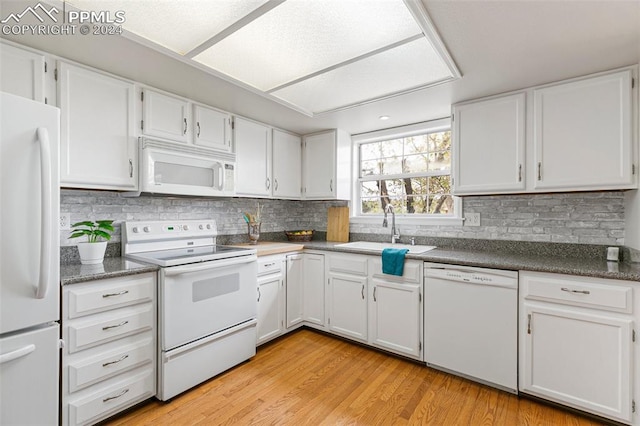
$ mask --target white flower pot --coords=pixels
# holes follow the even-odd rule
[[[89,264],[98,264],[103,262],[104,257],[106,250],[107,244],[106,240],[101,242],[90,243],[86,242],[82,242],[77,245],[80,257],[81,263],[86,265]]]

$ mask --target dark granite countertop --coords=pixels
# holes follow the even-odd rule
[[[573,253],[567,256],[561,256],[557,252],[552,255],[547,252],[537,252],[533,250],[527,254],[521,251],[491,250],[474,248],[466,249],[443,247],[421,254],[406,254],[408,259],[449,264],[511,270],[524,270],[634,281],[640,281],[640,264],[625,262],[607,262],[604,257],[591,255],[577,256]],[[82,265],[77,262],[65,263],[61,264],[60,277],[63,285],[157,271],[160,267],[135,262],[119,257],[106,257],[103,263],[98,265]],[[340,243],[321,241],[304,242],[304,248],[308,250],[317,250],[370,255],[376,255],[373,251],[336,247]]]
[[[101,279],[113,278],[118,277],[157,271],[159,267],[154,265],[150,265],[134,262],[121,257],[105,257],[103,263],[94,265],[83,265],[78,262],[68,263],[64,263],[60,265],[60,276],[61,284],[65,285],[78,283]]]
[[[513,253],[497,251],[452,249],[448,248],[438,248],[422,254],[407,254],[405,258],[431,262],[509,270],[521,270],[545,272],[635,281],[640,281],[640,264],[623,262],[607,262],[605,258],[588,257],[565,257],[536,254]],[[376,255],[373,251],[336,247],[339,243],[319,241],[312,241],[305,244],[305,249],[355,253],[359,254]]]

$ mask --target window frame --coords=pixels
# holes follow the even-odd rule
[[[353,157],[352,172],[352,212],[351,221],[355,223],[372,224],[380,224],[383,218],[383,214],[362,214],[360,186],[361,182],[373,180],[360,177],[361,160],[360,155],[360,145],[367,143],[396,139],[429,133],[452,130],[450,117],[436,120],[376,131],[353,135],[352,140]],[[460,197],[452,195],[454,206],[454,214],[449,216],[433,215],[424,215],[396,213],[396,222],[403,224],[428,225],[461,226],[463,222],[462,201]],[[414,173],[407,174],[395,174],[384,177],[391,179],[402,177],[412,177]],[[414,174],[421,176],[442,175],[442,173],[425,172]],[[453,152],[452,153],[451,169],[448,174],[453,179]],[[453,142],[451,148],[453,150]]]

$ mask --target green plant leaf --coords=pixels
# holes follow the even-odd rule
[[[94,226],[94,223],[90,221],[81,221],[83,222],[78,222],[70,226],[73,228],[81,226],[85,226],[90,227]]]

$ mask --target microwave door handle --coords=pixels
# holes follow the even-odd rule
[[[220,164],[218,170],[219,178],[218,182],[219,180],[218,190],[222,191],[224,188],[225,173],[224,172],[224,165],[222,164]]]

